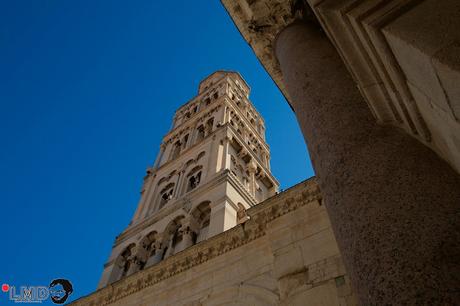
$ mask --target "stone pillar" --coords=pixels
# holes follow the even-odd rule
[[[174,189],[172,198],[175,199],[176,199],[181,195],[182,189],[182,183],[185,172],[186,171],[182,170],[177,173],[178,177],[175,184],[175,189]],[[180,168],[182,168],[181,166]]]
[[[247,168],[250,177],[249,178],[249,190],[251,195],[255,197],[255,193],[256,189],[255,185],[256,181],[255,175],[256,169],[256,164],[252,161],[248,164]]]
[[[230,167],[229,148],[228,149],[229,144],[229,140],[230,140],[228,136],[225,136],[224,139],[221,140],[221,143],[223,146],[222,161],[221,159],[222,164],[221,165],[221,169],[229,169]]]
[[[197,128],[198,124],[199,123],[195,122],[190,130],[189,136],[190,146],[193,146],[197,137]]]
[[[311,157],[331,220],[333,228],[354,288],[362,305],[413,305],[417,304],[446,305],[454,304],[460,300],[460,267],[457,262],[460,257],[460,179],[458,174],[432,151],[413,138],[396,128],[377,124],[336,50],[324,34],[314,24],[298,23],[287,27],[277,36],[276,51],[285,84],[308,146]]]
[[[219,201],[214,202],[216,203],[211,203],[211,211],[210,222],[207,239],[222,232],[235,226],[237,221],[237,211],[226,198]]]

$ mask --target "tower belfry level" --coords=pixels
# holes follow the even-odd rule
[[[279,184],[270,171],[270,151],[265,139],[265,127],[264,120],[249,100],[250,88],[237,72],[217,71],[209,76],[200,83],[197,96],[176,110],[171,130],[164,136],[154,166],[148,169],[144,181],[138,206],[130,225],[117,238],[99,283],[101,288],[122,278],[153,265],[193,245],[225,231],[243,221],[245,210],[270,197],[277,193]]]

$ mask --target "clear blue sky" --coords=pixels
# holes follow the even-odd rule
[[[266,119],[268,143],[271,147],[273,171],[284,189],[313,175],[305,144],[294,116],[284,98],[240,35],[219,1],[163,1],[141,0],[131,1],[45,0],[15,1],[0,1],[0,190],[2,242],[0,256],[0,282],[15,285],[48,285],[53,278],[67,278],[73,282],[74,290],[71,300],[94,291],[115,237],[127,226],[134,212],[146,167],[154,162],[161,138],[169,129],[175,109],[195,95],[199,81],[215,70],[222,69],[239,71],[252,88],[251,100]],[[0,291],[0,305],[6,304],[6,294]]]

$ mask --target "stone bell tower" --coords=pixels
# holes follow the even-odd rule
[[[175,114],[172,128],[163,138],[154,166],[148,169],[145,177],[138,206],[130,225],[116,238],[109,260],[106,264],[98,287],[101,288],[126,276],[153,265],[189,247],[224,231],[243,221],[244,210],[276,194],[279,184],[270,171],[270,152],[265,140],[265,129],[264,120],[248,99],[250,90],[246,83],[237,72],[217,71],[209,76],[200,83],[197,96],[180,107]]]

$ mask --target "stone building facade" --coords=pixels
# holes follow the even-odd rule
[[[163,140],[154,166],[147,170],[138,207],[130,224],[116,239],[110,256],[106,264],[96,292],[71,304],[74,305],[272,305],[356,305],[355,301],[316,180],[311,179],[278,194],[278,183],[270,171],[270,152],[265,140],[265,127],[263,119],[249,100],[249,88],[239,74],[234,72],[219,71],[212,74],[200,83],[198,95],[177,110],[172,127]]]
[[[244,221],[232,228],[194,245],[153,265],[100,288],[97,292],[71,303],[76,306],[83,305],[87,306],[120,305],[126,306],[169,305],[179,306],[242,305],[261,306],[278,305],[356,305],[356,300],[354,296],[331,228],[329,219],[315,179],[310,179],[266,200],[261,203],[246,210]]]
[[[460,1],[454,0],[221,0],[239,31],[282,92],[295,112],[304,136],[343,259],[361,305],[457,305],[460,300],[460,266],[458,262],[460,251],[460,137],[459,109],[460,105],[460,31]]]
[[[246,209],[276,194],[279,184],[270,172],[270,152],[265,140],[265,127],[263,119],[248,99],[250,90],[248,86],[238,73],[219,71],[212,74],[200,83],[198,95],[177,110],[173,120],[172,128],[164,137],[154,166],[148,169],[141,192],[141,198],[133,218],[127,229],[117,237],[109,260],[105,268],[98,287],[103,287],[131,274],[155,264],[193,245],[223,232],[241,222],[238,218]]]

